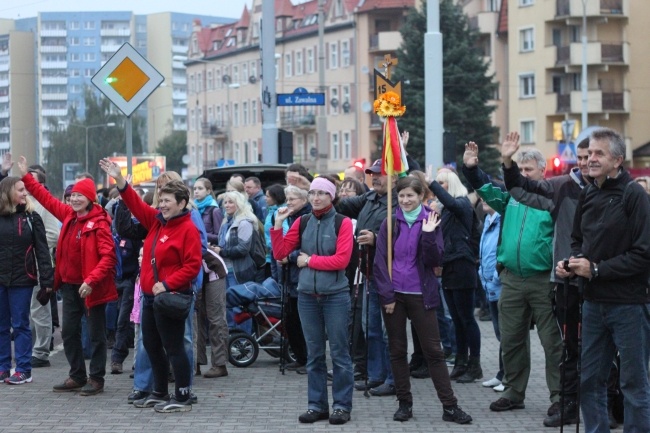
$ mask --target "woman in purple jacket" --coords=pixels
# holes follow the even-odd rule
[[[436,308],[440,303],[437,280],[432,269],[442,264],[443,248],[443,238],[438,214],[422,204],[425,187],[418,178],[404,177],[397,182],[396,188],[399,206],[393,219],[393,229],[392,246],[387,243],[387,221],[383,222],[377,238],[374,271],[378,292],[383,308],[382,313],[387,332],[392,372],[394,376],[399,408],[392,418],[396,421],[406,421],[412,417],[412,395],[410,389],[409,369],[407,357],[407,318],[411,320],[417,332],[433,383],[443,407],[443,420],[464,424],[472,422],[472,418],[459,407],[452,388],[443,352],[441,346],[436,314]],[[387,248],[393,248],[392,279],[387,264]]]

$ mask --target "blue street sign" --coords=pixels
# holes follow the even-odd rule
[[[217,167],[225,167],[232,166],[236,165],[236,164],[235,160],[227,160],[221,159],[217,161]]]
[[[566,163],[576,163],[577,161],[576,146],[574,142],[564,143],[566,142],[559,142],[558,147],[558,154],[561,160]]]
[[[277,94],[277,106],[306,106],[325,105],[325,93],[308,93],[306,89],[300,87],[295,89],[293,93],[285,94]]]

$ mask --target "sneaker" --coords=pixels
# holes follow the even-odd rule
[[[410,375],[414,378],[421,379],[429,378],[430,374],[427,363],[425,362],[418,368],[412,371]]]
[[[300,423],[313,423],[318,421],[325,420],[329,419],[329,412],[321,412],[309,409],[307,411],[300,415],[298,419]]]
[[[493,388],[499,385],[501,385],[501,381],[495,377],[487,381],[482,382],[482,386],[484,387],[488,387]]]
[[[53,389],[54,392],[68,392],[81,390],[86,383],[80,384],[76,382],[76,381],[69,377],[64,380],[63,383],[54,386]]]
[[[393,420],[403,422],[407,421],[413,416],[412,411],[412,403],[405,401],[399,401],[399,407],[393,416]]]
[[[154,392],[139,400],[133,401],[133,406],[139,408],[150,408],[155,406],[159,404],[163,404],[169,402],[170,398],[169,394],[162,395]]]
[[[372,387],[369,391],[370,394],[374,396],[387,396],[396,395],[396,389],[394,385],[385,383],[377,387],[373,388]]]
[[[114,362],[112,362],[111,365],[111,374],[122,374],[123,372],[123,367],[122,363]]]
[[[554,413],[545,418],[543,422],[544,426],[549,427],[559,427],[563,424],[565,425],[569,424],[573,424],[577,422],[578,418],[578,408],[575,400],[571,400],[567,399],[564,406],[564,415],[562,418],[562,413],[560,405],[558,405],[558,410]]]
[[[456,355],[452,353],[452,354],[449,355],[445,357],[445,361],[448,367],[453,367],[455,364]]]
[[[306,366],[301,366],[295,370],[297,374],[303,375],[307,374],[307,371]]]
[[[206,378],[215,378],[228,376],[228,371],[226,367],[227,366],[218,366],[216,367],[211,367],[203,376]]]
[[[496,392],[504,392],[505,390],[505,386],[502,384],[500,384],[492,388]]]
[[[461,409],[457,404],[452,406],[443,406],[443,415],[442,417],[443,421],[452,422],[459,424],[467,424],[472,421],[472,417]]]
[[[526,405],[522,402],[515,402],[507,398],[499,398],[498,400],[490,404],[490,410],[497,412],[510,410],[517,409],[524,409]]]
[[[197,404],[198,402],[198,398],[196,394],[192,392],[190,392],[190,395],[189,400],[191,403],[192,404]]]
[[[149,396],[149,392],[134,390],[134,391],[130,393],[127,399],[128,404],[134,404],[134,402],[140,400],[144,399]]]
[[[293,371],[297,370],[298,368],[304,366],[304,364],[295,361],[286,365],[285,368],[286,370]],[[328,378],[330,378],[330,372],[333,370],[329,370],[331,371],[328,371]]]
[[[375,381],[358,381],[354,383],[354,388],[359,391],[365,391],[370,389],[375,388],[383,384],[383,382]]]
[[[9,378],[11,375],[9,371],[0,371],[0,381],[5,381],[5,379]]]
[[[91,378],[89,378],[86,384],[81,388],[80,393],[81,396],[91,396],[96,395],[104,391],[104,384],[97,381]]]
[[[31,367],[34,368],[50,367],[51,365],[49,360],[43,360],[32,356],[31,361]]]
[[[14,374],[4,380],[5,383],[11,385],[17,385],[32,382],[31,372],[14,372]]]
[[[161,413],[183,412],[192,411],[192,404],[190,399],[182,402],[176,400],[175,397],[171,397],[168,402],[159,403],[154,406],[154,411]]]
[[[335,409],[329,418],[329,423],[335,425],[341,425],[346,423],[351,420],[350,419],[350,412],[340,409]]]

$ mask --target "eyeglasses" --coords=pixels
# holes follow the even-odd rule
[[[340,190],[339,188],[339,193],[346,193],[355,192],[356,194],[356,190],[351,188],[341,188]]]
[[[287,197],[286,200],[286,202],[291,202],[296,201],[301,199],[298,197],[290,197],[292,198]]]
[[[308,194],[311,197],[317,196],[318,198],[323,197],[330,194],[326,193],[328,192],[317,190],[311,190],[313,191],[309,191]]]

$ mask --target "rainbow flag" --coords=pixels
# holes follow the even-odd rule
[[[385,175],[391,175],[396,174],[400,177],[406,176],[408,169],[408,165],[406,155],[401,136],[398,129],[396,118],[394,116],[390,116],[385,119],[383,130],[382,172]]]

